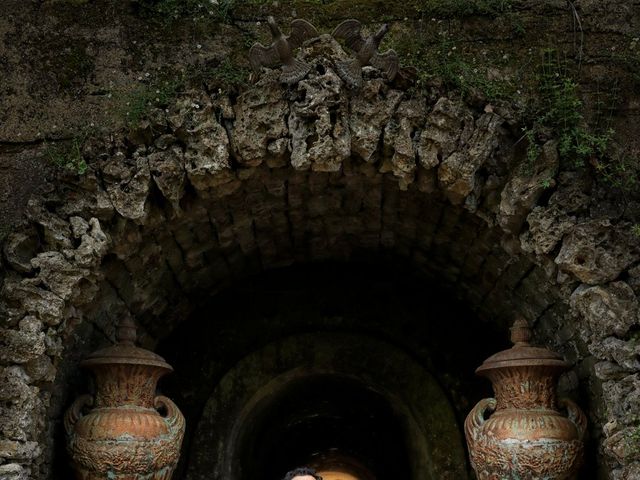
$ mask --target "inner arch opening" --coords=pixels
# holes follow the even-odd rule
[[[490,386],[472,373],[482,360],[504,345],[503,325],[484,322],[450,292],[443,290],[395,257],[378,256],[364,261],[311,263],[278,269],[241,279],[235,285],[211,297],[162,339],[156,348],[177,370],[162,383],[163,392],[176,400],[189,421],[182,460],[174,478],[187,480],[212,479],[250,480],[257,478],[279,480],[287,470],[300,465],[313,465],[330,479],[348,475],[358,480],[467,478],[469,470],[464,452],[461,424],[472,403],[490,394]],[[460,456],[447,456],[457,448]]]
[[[241,469],[238,480],[248,480],[259,478],[266,480],[281,480],[283,473],[300,465],[312,465],[320,472],[325,472],[327,477],[362,480],[370,480],[390,478],[410,478],[409,454],[401,418],[384,396],[355,379],[331,375],[316,375],[293,381],[280,392],[272,396],[247,419],[239,442],[238,463]]]

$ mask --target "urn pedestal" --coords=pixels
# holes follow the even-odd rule
[[[557,400],[556,391],[557,378],[570,367],[560,356],[548,350],[530,345],[531,332],[525,320],[519,319],[513,325],[511,338],[514,346],[489,358],[476,370],[477,374],[487,377],[492,383],[496,398],[482,399],[470,413],[465,422],[465,432],[472,466],[480,480],[565,480],[574,479],[583,461],[583,441],[586,430],[586,418],[578,406],[568,399]],[[559,409],[566,409],[566,417]]]
[[[174,369],[159,356],[134,345],[136,337],[135,327],[131,321],[124,320],[118,329],[117,344],[92,354],[80,365],[91,370],[95,377],[96,389],[95,396],[83,395],[75,401],[65,415],[64,424],[67,434],[67,447],[78,480],[170,480],[178,461],[185,427],[184,417],[174,403],[165,396],[156,396],[156,386],[159,378]]]

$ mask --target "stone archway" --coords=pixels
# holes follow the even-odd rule
[[[368,70],[362,92],[346,91],[331,65],[345,54],[330,38],[324,37],[302,49],[315,70],[294,89],[283,89],[270,73],[238,99],[189,91],[168,112],[158,110],[146,126],[124,138],[109,139],[86,149],[91,169],[85,176],[62,180],[53,191],[31,200],[23,226],[8,237],[2,249],[7,267],[0,302],[5,319],[0,356],[3,366],[3,469],[15,478],[54,478],[51,460],[53,430],[70,398],[76,360],[111,337],[118,317],[132,314],[143,328],[143,342],[151,348],[204,299],[249,274],[296,263],[351,259],[365,252],[391,252],[466,302],[480,317],[506,325],[516,309],[533,323],[539,340],[560,351],[577,366],[564,380],[563,389],[582,394],[579,402],[590,410],[592,433],[601,449],[600,469],[614,478],[632,478],[638,471],[636,421],[632,416],[640,404],[637,295],[640,282],[640,249],[627,224],[596,200],[589,177],[567,171],[559,175],[549,191],[541,181],[557,176],[558,158],[554,143],[549,141],[532,167],[518,150],[507,110],[484,111],[452,98],[431,98],[406,92],[398,85],[387,85],[375,70]]]
[[[176,478],[255,478],[258,470],[261,477],[278,479],[297,464],[333,465],[336,456],[363,465],[364,472],[374,470],[376,479],[401,474],[401,478],[424,477],[434,468],[442,478],[454,471],[459,479],[466,476],[464,455],[453,463],[449,459],[454,450],[443,445],[461,445],[460,426],[475,400],[490,394],[489,385],[473,375],[475,366],[502,345],[502,332],[497,333],[445,293],[417,275],[407,264],[401,269],[397,258],[377,257],[359,261],[306,264],[271,271],[246,278],[210,299],[162,339],[155,350],[172,363],[176,373],[164,381],[163,392],[180,404],[188,420],[183,459]]]
[[[286,418],[294,416],[296,408],[305,410],[304,400],[324,403],[333,406],[340,402],[340,397],[354,397],[354,403],[345,404],[346,418],[363,415],[360,431],[339,450],[351,450],[349,442],[365,442],[367,435],[377,439],[374,451],[368,452],[369,459],[384,463],[383,457],[390,456],[388,471],[380,470],[375,478],[390,478],[395,472],[412,479],[460,479],[468,477],[462,438],[451,406],[434,378],[404,353],[382,342],[346,334],[311,334],[291,338],[268,346],[246,358],[223,378],[206,404],[194,438],[187,478],[244,479],[255,478],[258,472],[266,478],[272,478],[266,464],[250,465],[249,460],[255,459],[261,449],[278,446],[263,457],[270,463],[278,464],[278,452],[292,450],[284,445],[289,437],[292,442],[317,441],[322,434],[322,422],[313,419],[300,437],[292,428],[267,442],[268,435],[263,430],[286,429]],[[387,403],[405,425],[397,438],[384,429],[385,416],[368,412],[369,404]],[[312,459],[302,457],[290,459],[289,469]],[[402,450],[412,453],[407,466],[402,463]],[[329,411],[324,414],[329,418],[335,412]],[[315,433],[306,438],[307,430]],[[228,392],[236,392],[231,399]],[[449,448],[442,449],[443,441]]]

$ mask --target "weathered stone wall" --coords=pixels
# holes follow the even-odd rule
[[[125,137],[118,135],[88,143],[83,153],[90,166],[84,175],[69,175],[29,201],[21,224],[3,242],[4,269],[0,305],[3,320],[0,349],[2,365],[0,471],[5,478],[56,478],[51,468],[51,425],[64,407],[64,384],[56,383],[56,369],[78,343],[74,335],[88,326],[110,338],[118,316],[130,313],[144,326],[149,347],[212,292],[247,274],[278,266],[327,259],[348,259],[358,251],[390,251],[410,262],[427,277],[456,293],[484,318],[507,323],[517,309],[535,325],[538,339],[559,350],[577,366],[565,380],[568,391],[579,386],[589,409],[592,433],[600,445],[602,476],[626,480],[639,476],[638,415],[640,408],[639,345],[640,244],[631,231],[634,209],[621,209],[586,172],[562,172],[549,188],[544,181],[557,175],[559,160],[554,140],[548,140],[532,172],[517,144],[519,134],[509,108],[469,105],[455,98],[413,95],[385,83],[376,71],[370,69],[362,92],[346,91],[331,63],[345,54],[327,37],[306,47],[302,55],[318,67],[294,89],[282,89],[274,72],[239,97],[196,90],[184,93],[165,110],[153,110],[148,123]]]
[[[639,105],[637,67],[640,57],[637,35],[640,30],[640,4],[636,1],[612,0],[477,1],[463,2],[436,0],[396,2],[392,5],[381,0],[311,2],[281,1],[276,3],[226,0],[197,8],[197,0],[178,2],[171,0],[5,0],[0,7],[0,68],[4,77],[0,87],[0,186],[0,236],[6,233],[25,207],[28,193],[35,188],[52,160],[51,150],[78,138],[107,135],[128,125],[150,103],[173,92],[165,84],[179,78],[227,92],[229,83],[216,78],[216,68],[229,59],[234,67],[247,67],[247,44],[258,38],[266,41],[266,29],[259,21],[274,13],[283,24],[293,16],[304,15],[317,23],[321,31],[330,32],[342,19],[354,16],[368,23],[384,20],[392,23],[391,38],[405,33],[411,38],[426,39],[429,49],[438,50],[442,33],[455,40],[458,52],[464,51],[469,58],[482,59],[477,75],[489,83],[497,77],[519,86],[510,99],[513,104],[522,103],[530,87],[532,66],[538,62],[541,49],[557,48],[562,57],[581,67],[578,74],[588,118],[602,109],[616,131],[616,137],[630,155],[638,157],[640,137],[637,133]],[[482,3],[510,5],[506,10],[489,15]],[[160,4],[154,11],[142,7],[149,4]],[[27,179],[23,174],[27,165],[32,175]]]

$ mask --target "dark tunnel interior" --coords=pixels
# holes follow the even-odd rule
[[[351,459],[360,465],[375,478],[410,478],[408,455],[401,421],[382,395],[349,379],[326,376],[318,376],[295,382],[254,416],[244,433],[246,439],[241,440],[242,449],[239,453],[241,469],[240,479],[245,480],[260,478],[266,480],[282,480],[282,473],[302,465],[314,465],[319,471],[331,467],[327,463],[333,461],[336,454]]]
[[[464,417],[475,401],[491,393],[490,384],[474,375],[474,370],[487,356],[507,346],[507,334],[499,323],[482,321],[461,301],[427,281],[410,269],[394,263],[337,263],[333,262],[283,268],[241,280],[235,286],[214,296],[161,341],[157,350],[177,369],[161,383],[163,391],[178,401],[188,421],[183,457],[174,478],[190,478],[187,474],[193,435],[200,421],[207,398],[225,373],[249,353],[279,339],[301,333],[346,332],[382,339],[403,350],[435,376],[442,386],[456,415],[460,432]],[[371,386],[331,376],[323,376],[299,381],[270,402],[259,415],[252,416],[240,445],[241,470],[235,480],[280,479],[288,468],[313,461],[314,456],[334,452],[361,464],[379,480],[412,479],[406,456],[411,454],[405,443],[404,420]]]

